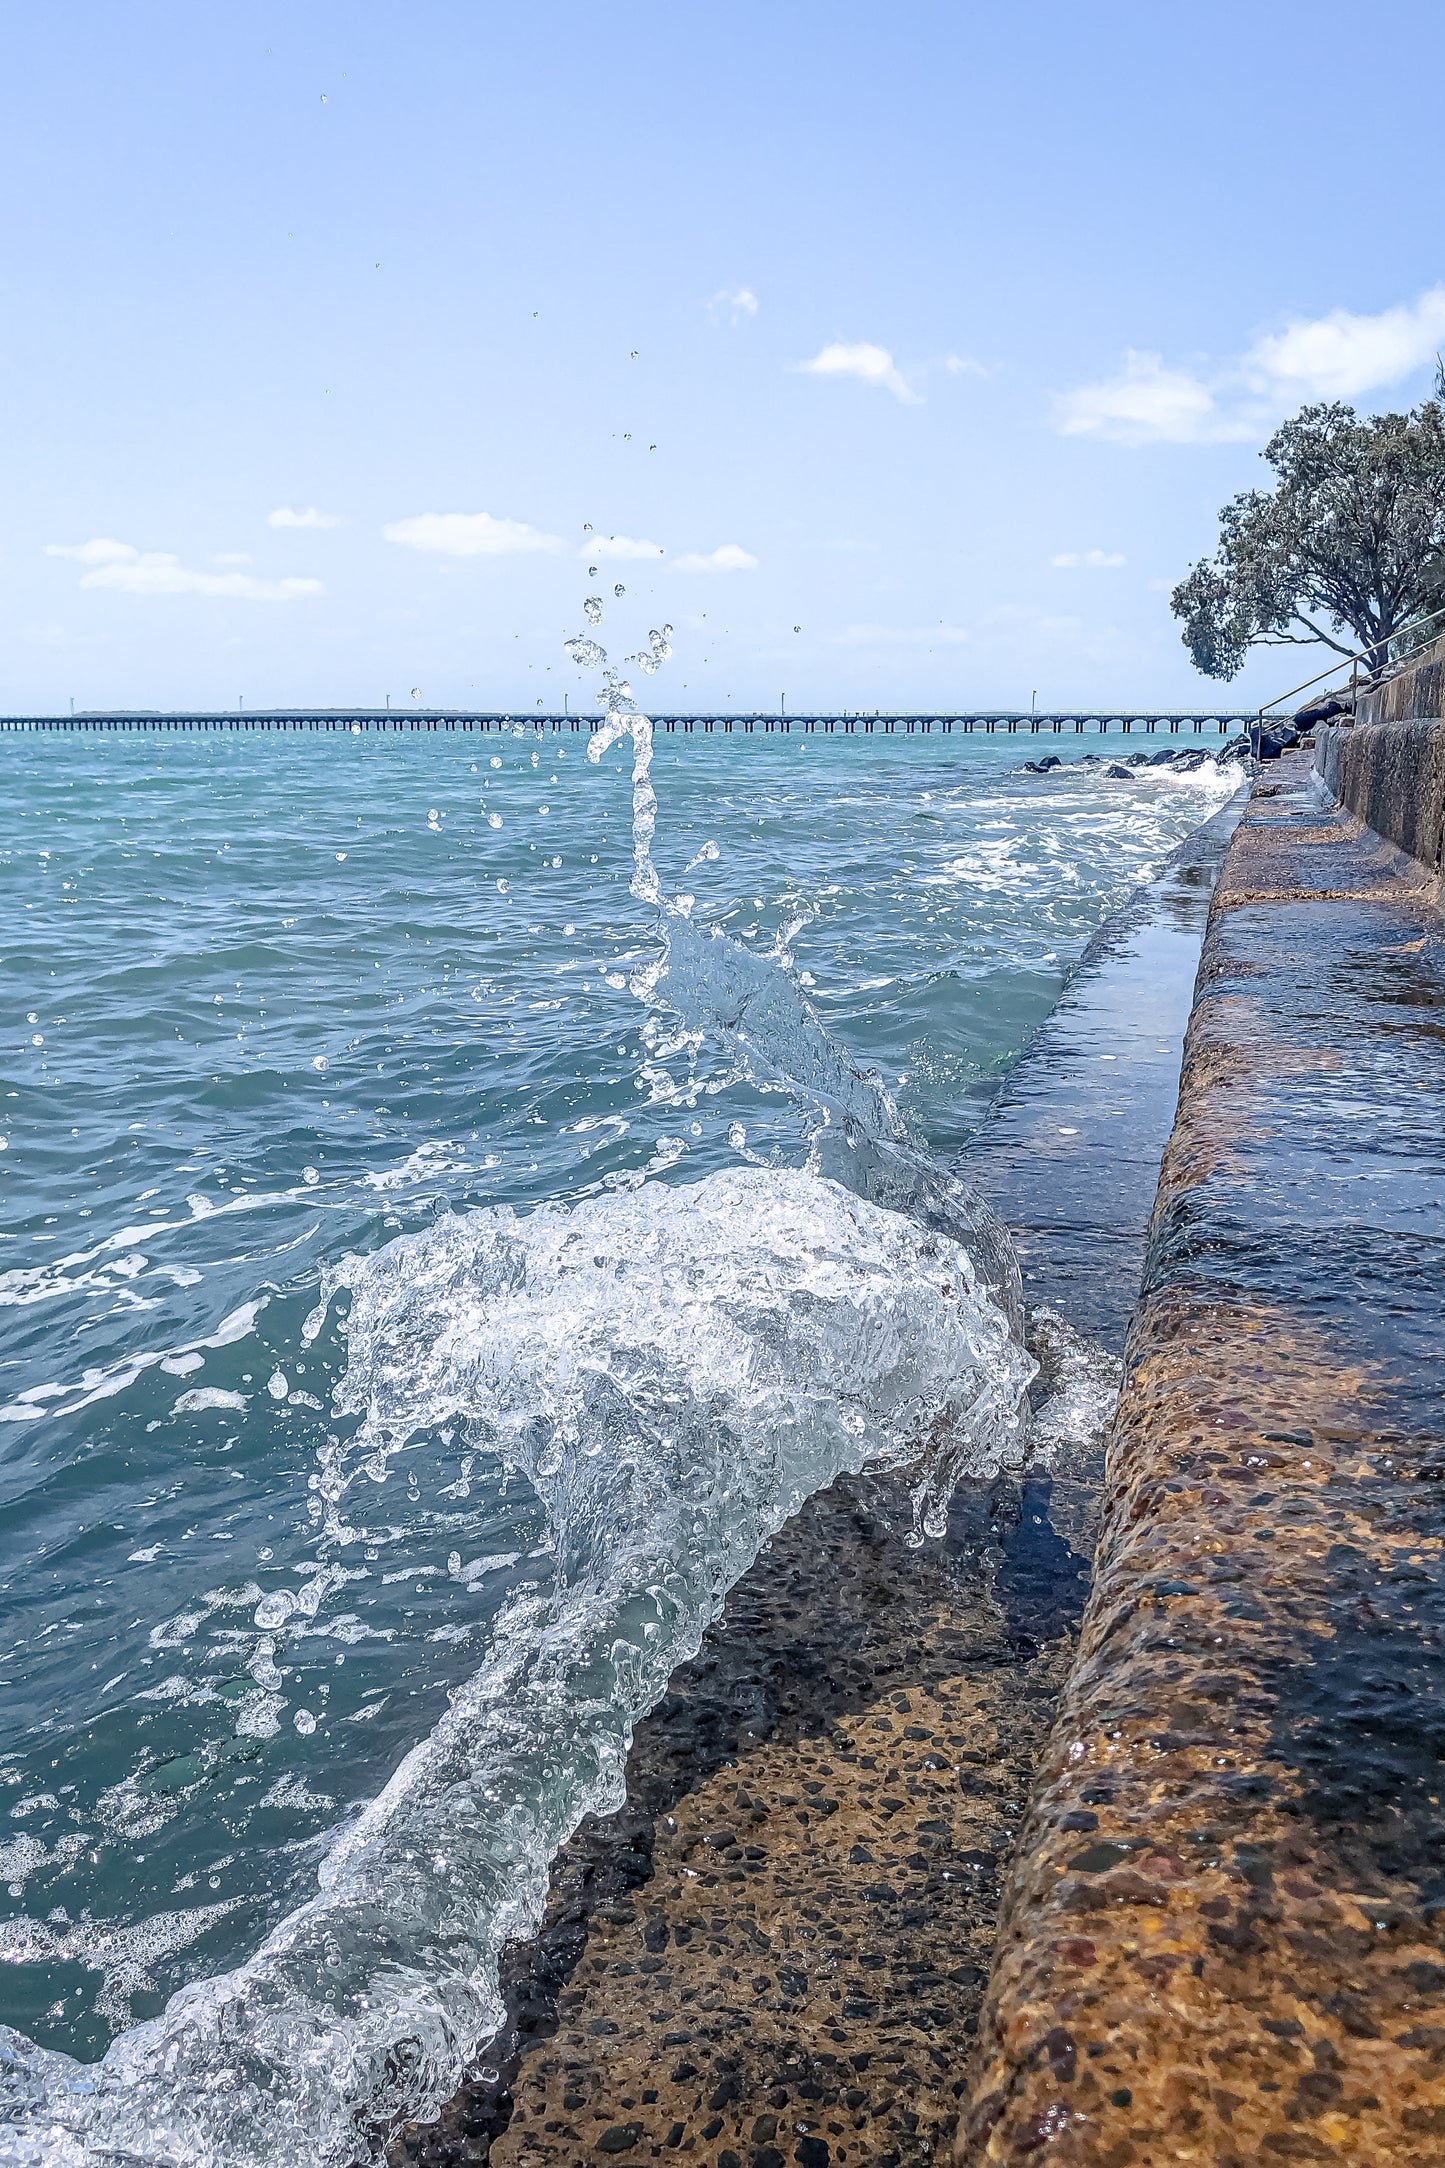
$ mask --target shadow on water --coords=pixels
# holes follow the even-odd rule
[[[1090,1579],[1090,1565],[1052,1525],[1050,1514],[1054,1480],[1046,1473],[1031,1473],[1021,1485],[1017,1515],[1003,1535],[1003,1558],[995,1580],[996,1595],[1013,1639],[1041,1646],[1076,1626],[1084,1610]]]

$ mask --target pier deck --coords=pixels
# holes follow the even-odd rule
[[[653,717],[655,729],[663,734],[885,736],[1101,733],[1226,735],[1258,721],[1255,713],[1129,712],[1083,708],[1043,713],[994,710],[941,714],[835,715],[813,714],[659,714]],[[357,736],[424,733],[543,734],[594,732],[601,728],[601,716],[569,713],[512,714],[447,710],[398,712],[359,711],[272,711],[261,713],[121,713],[0,717],[0,734],[207,734],[326,733]]]

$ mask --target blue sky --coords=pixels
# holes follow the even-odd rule
[[[1440,9],[1404,4],[1362,22],[1357,6],[1222,2],[1205,12],[1140,5],[591,4],[93,5],[0,13],[2,483],[0,710],[355,703],[528,707],[590,696],[561,650],[589,591],[608,596],[607,636],[675,625],[675,659],[647,691],[657,708],[955,707],[1081,701],[1186,706],[1218,696],[1181,649],[1166,591],[1212,543],[1218,506],[1265,473],[1256,454],[1272,420],[1321,395],[1398,408],[1426,393],[1445,328],[1437,149],[1410,86],[1445,62]],[[1230,704],[1272,696],[1311,668],[1309,650],[1252,660]]]

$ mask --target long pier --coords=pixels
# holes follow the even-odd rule
[[[653,727],[668,734],[930,735],[1108,733],[1227,734],[1258,719],[1254,713],[1123,712],[1083,708],[1043,713],[991,710],[949,714],[656,715]],[[603,718],[569,713],[511,714],[433,710],[401,712],[339,711],[259,711],[255,714],[108,712],[59,717],[35,716],[0,717],[0,733],[204,733],[329,732],[359,736],[374,733],[431,732],[518,733],[596,732]]]

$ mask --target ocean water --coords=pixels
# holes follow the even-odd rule
[[[663,737],[650,764],[522,726],[505,737],[5,740],[0,749],[6,1063],[0,1106],[0,2021],[0,2159],[248,2162],[363,2158],[387,2118],[435,2103],[496,2019],[495,1952],[536,1915],[550,1853],[582,1813],[618,1797],[630,1731],[762,1544],[811,1490],[867,1460],[916,1469],[922,1535],[955,1477],[1019,1459],[1028,1364],[1013,1333],[1007,1259],[946,1170],[1096,926],[1232,788],[1237,771],[1021,774],[1021,740]]]

